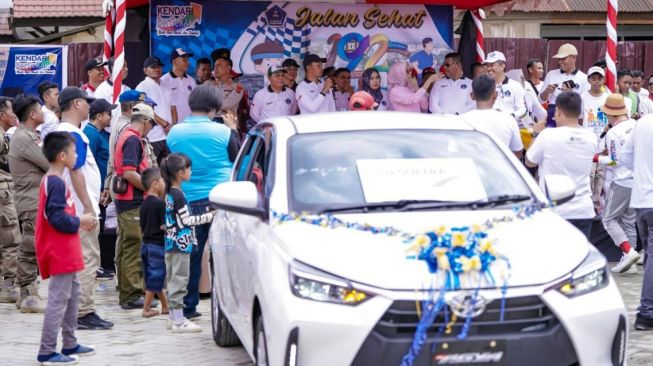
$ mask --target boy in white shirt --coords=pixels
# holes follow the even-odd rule
[[[563,92],[558,95],[555,102],[556,109],[554,113],[557,128],[544,128],[531,145],[526,154],[526,166],[531,167],[539,166],[540,185],[544,188],[544,179],[549,174],[559,174],[569,176],[576,184],[575,196],[571,201],[553,209],[557,213],[579,229],[589,238],[592,224],[595,214],[591,194],[589,175],[592,169],[592,160],[595,154],[597,147],[596,137],[592,132],[581,127],[578,123],[578,117],[581,112],[581,96],[575,92]],[[543,127],[543,123],[537,123],[534,128],[538,130]]]
[[[612,180],[605,195],[605,211],[603,217],[603,225],[614,242],[622,251],[623,255],[620,262],[610,270],[615,273],[623,273],[634,267],[640,256],[631,245],[637,243],[636,218],[636,211],[630,207],[630,198],[633,185],[633,178],[632,171],[622,165],[619,160],[621,149],[636,124],[635,120],[629,119],[624,97],[620,94],[611,94],[601,108],[608,117],[611,128],[606,134],[605,139],[608,155],[596,156],[595,160],[601,165],[608,165],[607,169],[611,171]]]

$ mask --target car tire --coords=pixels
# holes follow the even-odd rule
[[[268,366],[269,364],[268,359],[267,344],[265,331],[263,321],[263,317],[262,315],[258,317],[256,325],[254,342],[255,358],[256,366]]]
[[[218,294],[215,283],[215,275],[212,276],[211,297],[211,318],[213,339],[216,344],[221,347],[228,347],[240,345],[240,340],[220,307],[218,299]]]

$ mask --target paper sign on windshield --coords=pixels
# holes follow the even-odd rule
[[[472,158],[429,158],[427,159],[361,159],[356,161],[359,175],[366,202],[371,203],[404,200],[429,200],[464,201],[483,200],[488,198]]]

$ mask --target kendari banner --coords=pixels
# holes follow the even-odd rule
[[[65,87],[65,79],[64,70],[66,70],[65,59],[65,46],[32,46],[10,45],[0,45],[0,94],[4,96],[15,96],[19,94],[29,94],[38,95],[37,89],[39,84],[46,81],[57,83],[61,88]]]
[[[242,81],[248,89],[255,90],[263,85],[263,75],[271,65],[279,65],[285,58],[292,57],[300,63],[307,52],[316,53],[328,59],[326,66],[346,67],[351,70],[354,85],[365,68],[374,67],[380,71],[384,86],[386,72],[394,62],[409,60],[419,72],[428,67],[439,68],[446,53],[451,52],[453,45],[453,10],[451,6],[415,5],[384,5],[270,2],[237,2],[202,0],[191,1],[153,0],[150,4],[151,37],[152,53],[168,64],[172,49],[181,48],[194,54],[194,62],[201,57],[208,57],[214,49],[225,47],[230,49],[235,71],[243,73]]]

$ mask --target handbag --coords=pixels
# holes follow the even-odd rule
[[[120,175],[114,175],[112,179],[112,184],[111,184],[113,192],[116,194],[123,194],[127,192],[128,188],[128,181]]]

